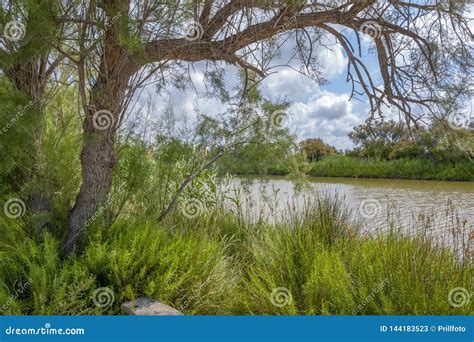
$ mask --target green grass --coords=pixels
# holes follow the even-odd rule
[[[474,163],[466,161],[454,163],[444,162],[439,162],[427,159],[403,159],[387,161],[383,160],[367,160],[341,155],[329,156],[318,162],[311,163],[308,173],[310,176],[321,177],[349,177],[372,178],[409,179],[436,180],[469,181],[474,180]]]
[[[119,219],[108,231],[93,229],[88,236],[88,242],[83,253],[65,260],[58,259],[59,241],[51,235],[45,235],[41,242],[35,242],[12,220],[10,225],[0,225],[0,304],[9,303],[1,311],[5,314],[120,314],[120,303],[143,295],[166,302],[188,314],[361,314],[473,314],[473,301],[457,308],[449,305],[448,296],[451,289],[458,287],[473,291],[472,259],[455,257],[449,250],[438,247],[422,237],[404,237],[394,232],[368,239],[359,233],[358,225],[350,221],[341,203],[334,199],[318,199],[313,207],[308,209],[304,216],[279,225],[243,222],[236,216],[217,211],[206,213],[197,218],[187,219],[177,212],[160,225],[139,221],[131,217]],[[114,294],[114,301],[109,307],[99,308],[92,301],[94,290],[107,286]],[[19,294],[20,283],[30,281],[31,285]]]

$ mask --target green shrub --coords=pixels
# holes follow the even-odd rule
[[[200,237],[196,234],[170,233],[151,225],[134,225],[132,220],[120,222],[105,234],[92,234],[83,254],[63,261],[59,259],[59,242],[47,234],[41,243],[29,239],[9,245],[2,244],[2,256],[6,256],[0,266],[0,300],[14,295],[19,283],[29,280],[31,286],[16,300],[3,311],[8,314],[18,313],[27,314],[116,314],[120,312],[120,303],[143,295],[166,302],[188,313],[227,313],[225,303],[236,284],[232,267],[229,263],[225,250],[226,246]],[[94,291],[99,288],[109,288],[114,294],[115,299],[112,305],[102,308],[96,306],[92,300]]]
[[[325,158],[320,161],[311,163],[308,174],[315,177],[346,177],[408,179],[445,180],[469,181],[474,180],[474,163],[467,161],[460,161],[456,163],[437,161],[430,159],[412,159],[382,160],[376,160],[370,159],[366,160],[342,155],[333,155]]]
[[[28,237],[27,232],[13,220],[0,222],[0,298],[3,314],[120,314],[120,303],[143,296],[163,301],[189,314],[356,314],[360,315],[381,314],[472,314],[473,302],[457,307],[451,306],[447,297],[453,288],[473,289],[472,259],[456,256],[448,249],[439,247],[423,237],[404,237],[395,231],[369,239],[360,234],[356,223],[350,221],[342,203],[334,198],[319,198],[313,205],[307,207],[303,217],[294,216],[284,224],[269,224],[262,221],[252,224],[241,220],[236,216],[217,210],[189,219],[176,212],[159,225],[143,219],[121,218],[106,230],[97,223],[90,227],[83,253],[63,260],[59,258],[60,243],[52,234],[45,234],[38,242]],[[105,289],[113,293],[114,301],[105,307],[98,307],[93,300],[96,291]]]

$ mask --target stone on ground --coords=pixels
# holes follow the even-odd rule
[[[130,315],[140,315],[148,316],[146,315],[155,316],[166,316],[183,315],[181,312],[161,302],[144,297],[140,297],[135,300],[122,304],[122,308],[125,314]]]

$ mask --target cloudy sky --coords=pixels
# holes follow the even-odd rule
[[[319,137],[328,143],[340,149],[352,148],[352,144],[347,135],[353,127],[364,122],[369,116],[369,106],[365,97],[349,100],[351,92],[351,84],[346,82],[347,72],[347,59],[340,45],[333,39],[328,50],[324,48],[318,50],[318,56],[323,75],[327,80],[327,84],[319,85],[309,78],[288,67],[283,67],[271,70],[277,72],[268,76],[261,84],[260,89],[264,97],[272,100],[285,99],[291,102],[289,113],[292,123],[292,131],[297,134],[298,140],[315,137]],[[145,90],[138,101],[142,103],[151,99],[154,103],[154,114],[157,118],[163,113],[168,103],[172,104],[175,113],[192,121],[196,119],[196,113],[203,113],[207,115],[222,113],[225,109],[220,102],[211,100],[202,96],[206,88],[204,84],[204,63],[194,63],[192,68],[194,72],[190,75],[193,81],[193,87],[183,91],[171,87],[166,89],[165,94],[155,95],[153,86]],[[383,88],[379,75],[376,57],[369,49],[373,42],[371,37],[367,35],[362,35],[362,44],[363,58],[368,69],[373,72],[372,76],[379,87]],[[225,78],[225,83],[231,90],[237,83],[238,68],[229,65]],[[278,62],[285,63],[293,48],[291,42],[282,47],[282,52]],[[396,112],[388,108],[383,112],[389,119],[398,117]]]
[[[347,136],[353,127],[363,122],[369,116],[369,110],[364,98],[359,101],[355,100],[349,101],[351,89],[350,84],[346,83],[347,60],[339,45],[333,45],[330,50],[323,50],[318,54],[323,74],[328,82],[324,85],[319,85],[308,77],[288,67],[281,67],[271,71],[276,72],[268,76],[261,84],[260,89],[263,96],[272,100],[287,99],[291,104],[288,112],[292,123],[290,128],[297,136],[299,140],[314,137],[319,137],[340,149],[348,148],[352,146]],[[220,102],[204,98],[198,94],[205,91],[203,68],[205,63],[195,63],[193,67],[195,71],[191,74],[194,89],[179,90],[173,87],[168,88],[158,96],[154,92],[152,85],[141,94],[139,102],[143,104],[147,101],[153,101],[153,115],[160,117],[170,101],[176,114],[180,117],[187,117],[190,121],[194,121],[197,111],[209,115],[222,113],[224,108]],[[229,66],[225,82],[229,90],[237,84],[238,71],[237,67]],[[367,56],[369,67],[376,67],[372,56]],[[281,59],[285,57],[284,50]]]

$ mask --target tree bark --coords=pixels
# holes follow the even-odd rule
[[[63,255],[67,255],[75,249],[80,250],[84,231],[94,218],[99,209],[106,206],[112,183],[112,173],[117,161],[116,151],[114,146],[116,130],[120,117],[130,76],[133,72],[127,73],[123,67],[125,61],[117,63],[115,69],[101,75],[92,89],[90,98],[83,125],[84,138],[82,151],[80,156],[83,180],[76,200],[69,217],[68,229],[64,237],[61,251]],[[102,112],[103,116],[97,116],[98,112]]]
[[[64,240],[62,249],[65,254],[70,253],[76,244],[80,243],[82,238],[84,229],[93,218],[94,214],[98,211],[100,207],[106,204],[112,181],[112,170],[116,163],[116,152],[114,146],[115,132],[111,129],[101,132],[96,129],[93,124],[93,115],[95,111],[91,110],[86,117],[83,128],[84,134],[84,139],[82,151],[80,157],[82,168],[82,173],[83,181],[81,185],[80,190],[70,214],[68,229]]]

